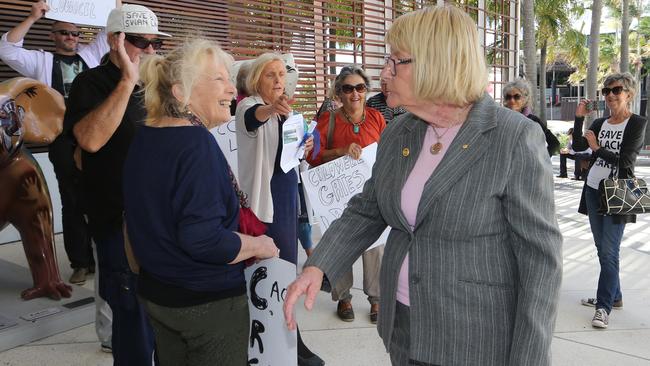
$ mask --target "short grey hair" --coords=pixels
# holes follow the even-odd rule
[[[636,91],[636,81],[631,73],[627,72],[622,73],[613,73],[607,76],[603,82],[603,86],[606,87],[617,81],[622,83],[624,88],[630,95],[630,99],[634,98]]]
[[[531,107],[532,102],[530,96],[531,94],[530,85],[527,80],[520,78],[515,79],[515,80],[508,83],[503,87],[502,92],[502,97],[505,98],[505,95],[514,90],[519,91],[525,99],[525,106]]]
[[[351,75],[358,75],[363,78],[365,85],[366,83],[366,88],[369,88],[370,79],[362,68],[358,66],[354,65],[347,65],[349,66],[344,66],[336,77],[334,81],[334,91],[336,95],[340,94],[346,78]]]

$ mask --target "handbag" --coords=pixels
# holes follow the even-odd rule
[[[600,198],[601,198],[599,213],[610,215],[629,215],[646,213],[650,213],[650,195],[645,180],[638,178],[621,179],[611,177],[602,180],[599,185]]]
[[[620,158],[619,158],[616,165],[612,167],[609,177],[602,180],[599,184],[600,206],[598,213],[608,215],[633,215],[637,214],[650,213],[650,197],[646,183],[644,179],[634,177],[630,178],[618,178]]]
[[[239,232],[246,235],[255,236],[260,236],[266,233],[267,227],[255,214],[250,208],[246,194],[240,189],[237,181],[229,165],[228,167],[228,171],[231,181],[232,186],[236,193],[239,200],[240,209],[239,212]]]

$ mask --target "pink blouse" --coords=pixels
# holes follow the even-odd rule
[[[416,220],[417,211],[425,184],[433,173],[445,154],[449,146],[459,131],[462,124],[446,129],[438,129],[438,133],[442,135],[440,141],[442,144],[442,148],[439,153],[434,155],[430,151],[431,146],[438,142],[433,127],[428,126],[421,151],[414,167],[409,175],[401,192],[401,208],[410,227],[413,231]],[[399,302],[408,306],[410,305],[409,296],[409,256],[408,253],[402,264],[399,275],[396,297]]]

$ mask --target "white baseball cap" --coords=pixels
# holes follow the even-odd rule
[[[151,34],[169,37],[172,35],[158,31],[158,19],[154,12],[144,6],[132,4],[123,4],[121,7],[113,9],[108,16],[106,32],[110,33],[121,32],[132,34]]]

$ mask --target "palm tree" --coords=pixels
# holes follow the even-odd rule
[[[540,91],[539,98],[540,108],[538,112],[541,120],[546,122],[546,74],[547,52],[549,47],[558,37],[560,33],[570,28],[570,24],[568,16],[569,12],[569,2],[566,0],[537,0],[535,3],[535,10],[537,17],[538,26],[537,35],[537,42],[540,47]]]
[[[629,0],[622,0],[622,27],[621,32],[620,65],[620,72],[629,72],[629,22],[630,24]]]
[[[593,0],[592,7],[592,14],[589,44],[589,59],[586,88],[587,99],[596,100],[596,91],[598,79],[599,51],[600,29],[600,24],[602,8],[602,0]],[[588,115],[584,126],[585,130],[590,126],[594,116]]]
[[[532,100],[536,100],[537,77],[536,56],[535,23],[535,5],[534,0],[522,0],[521,6],[522,10],[521,20],[524,33],[523,37],[524,49],[525,77],[530,84],[532,95],[530,96]]]

